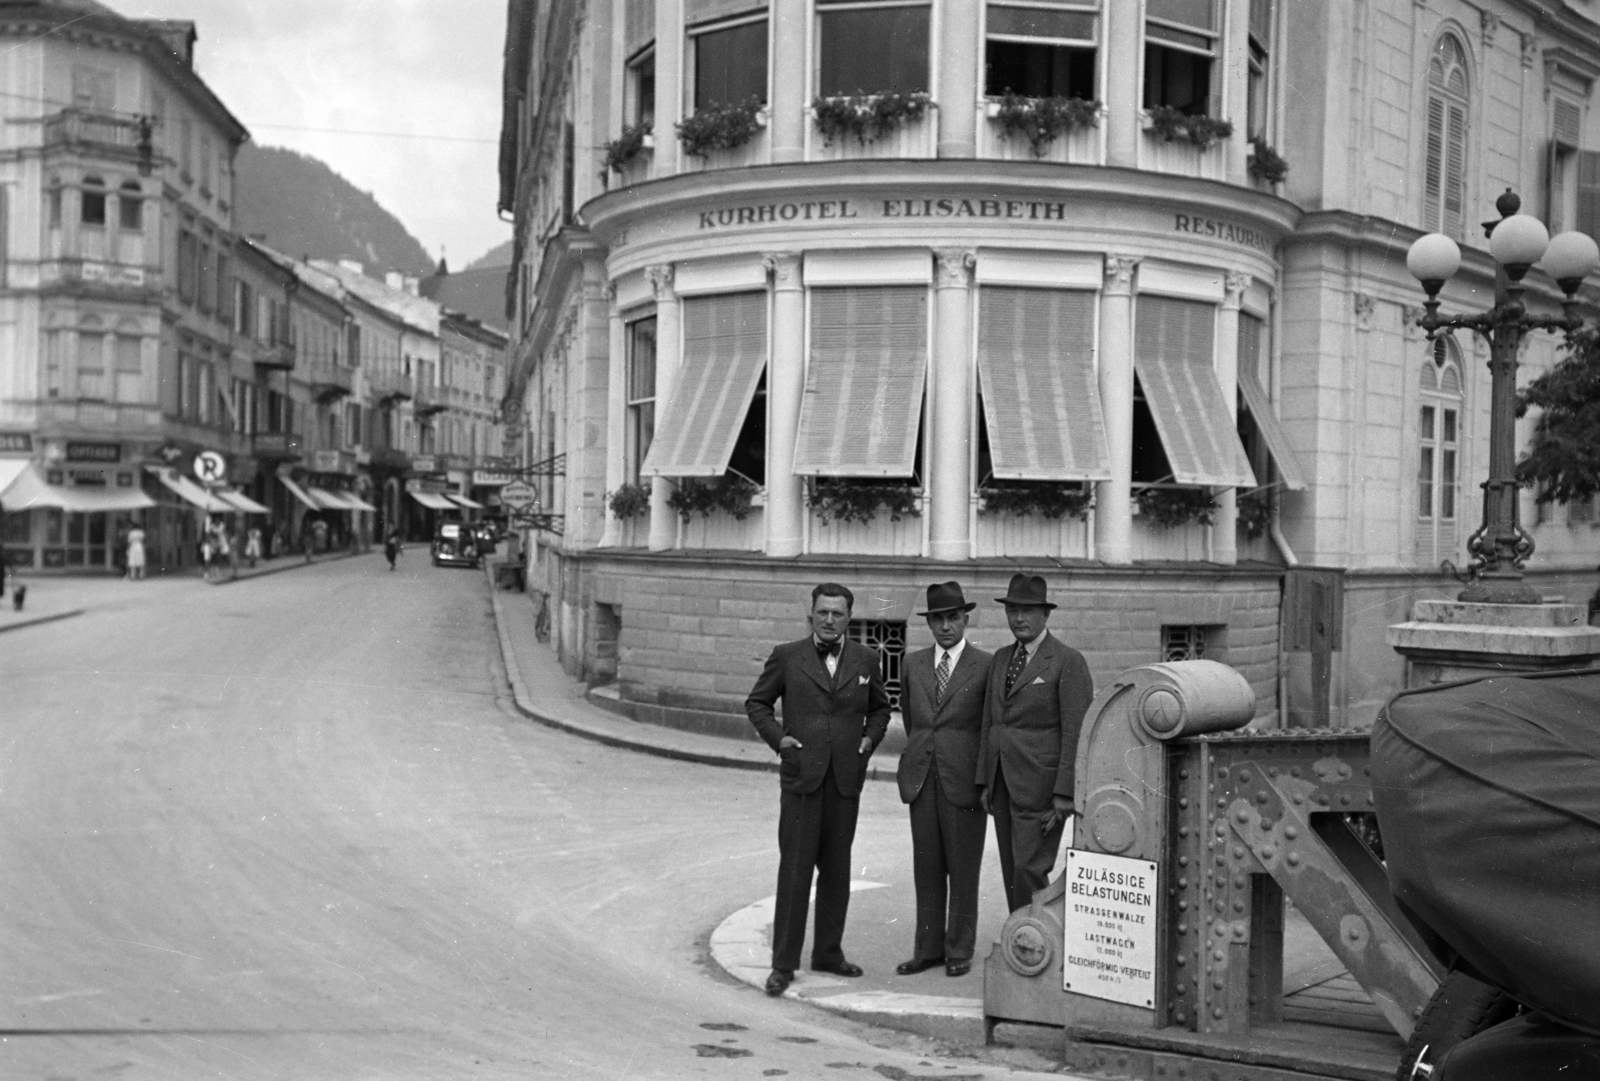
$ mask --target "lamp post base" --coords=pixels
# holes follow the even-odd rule
[[[1590,667],[1600,658],[1600,628],[1586,625],[1587,610],[1582,604],[1478,604],[1433,600],[1418,600],[1411,621],[1388,627],[1387,642],[1406,659],[1406,686],[1410,688],[1487,675]]]
[[[1479,604],[1542,604],[1543,595],[1526,583],[1521,576],[1499,576],[1491,573],[1476,580],[1458,594],[1458,601]]]

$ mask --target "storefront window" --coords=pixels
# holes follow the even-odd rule
[[[819,64],[818,94],[826,97],[857,94],[926,92],[930,90],[929,40],[930,12],[928,5],[837,3],[818,2]]]
[[[627,478],[630,483],[638,483],[640,471],[654,437],[655,409],[656,318],[652,316],[628,324],[627,409],[626,454]]]
[[[1146,7],[1144,95],[1144,107],[1168,106],[1188,115],[1210,115],[1213,70],[1218,48],[1218,38],[1214,0],[1148,0]]]
[[[692,33],[692,46],[694,69],[694,106],[696,110],[718,105],[744,104],[754,99],[765,105],[767,98],[767,66],[768,24],[765,18],[730,25],[724,24]]]
[[[985,94],[993,98],[1009,93],[1031,98],[1070,97],[1092,100],[1096,98],[1096,63],[1097,15],[1091,10],[1049,9],[992,4],[988,5],[985,62]]]

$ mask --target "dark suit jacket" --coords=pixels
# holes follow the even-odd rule
[[[953,806],[968,809],[978,806],[975,778],[988,671],[992,656],[968,641],[949,679],[943,701],[935,708],[935,658],[938,651],[932,647],[907,655],[903,670],[901,704],[907,744],[899,763],[897,777],[903,802],[912,803],[924,785],[930,766],[936,762],[941,793]]]
[[[1008,696],[1005,692],[1005,673],[1016,648],[1015,642],[997,651],[990,662],[976,782],[986,787],[993,786],[996,767],[1002,768],[1012,802],[1023,811],[1044,811],[1052,806],[1052,796],[1073,797],[1075,761],[1082,721],[1094,695],[1092,678],[1082,655],[1051,635],[1039,644]]]
[[[780,777],[783,790],[806,795],[820,787],[831,760],[838,789],[845,797],[859,794],[870,753],[860,753],[861,737],[868,736],[874,750],[885,736],[890,713],[890,700],[882,680],[877,652],[846,640],[833,678],[817,654],[811,637],[775,647],[744,706],[759,735],[776,751],[783,735],[793,735],[803,747],[782,751]],[[783,702],[783,722],[777,720],[774,704]]]

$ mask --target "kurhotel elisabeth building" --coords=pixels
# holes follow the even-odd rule
[[[971,636],[991,649],[1009,639],[996,598],[1018,568],[1045,575],[1060,606],[1051,627],[1088,657],[1099,686],[1128,666],[1166,658],[1211,657],[1235,665],[1256,688],[1261,723],[1367,724],[1404,671],[1383,635],[1419,598],[1455,595],[1441,562],[1462,563],[1487,465],[1488,352],[1467,338],[1428,343],[1415,323],[1424,296],[1403,263],[1416,236],[1441,229],[1463,244],[1465,268],[1444,291],[1446,313],[1489,306],[1494,275],[1480,223],[1508,186],[1556,232],[1600,215],[1591,97],[1600,66],[1600,27],[1589,4],[1419,0],[510,0],[506,50],[501,203],[517,224],[509,416],[543,493],[529,571],[564,664],[622,709],[647,720],[674,713],[737,730],[741,703],[771,643],[799,636],[809,586],[833,578],[856,590],[854,635],[881,648],[892,685],[901,649],[927,644],[915,610],[927,583],[957,577],[979,604]],[[1596,539],[1588,506],[1535,511],[1530,493],[1523,516],[1539,542],[1531,579],[1548,594],[1587,597]],[[1524,352],[1524,381],[1559,355],[1548,334]],[[1530,303],[1555,312],[1558,290],[1535,270]]]

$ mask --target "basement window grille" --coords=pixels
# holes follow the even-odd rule
[[[1162,626],[1162,662],[1205,659],[1206,655],[1207,635],[1207,627],[1194,625]]]

